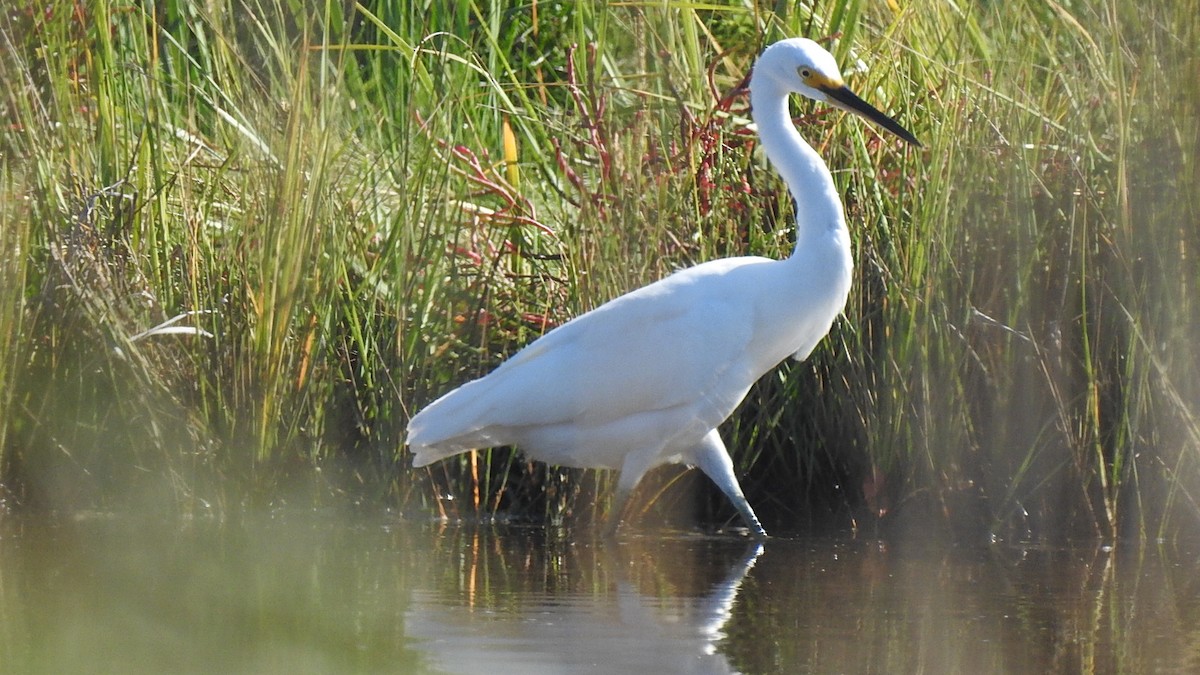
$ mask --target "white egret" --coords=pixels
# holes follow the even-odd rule
[[[810,39],[792,38],[772,44],[758,58],[749,83],[752,114],[766,155],[786,182],[797,205],[795,251],[785,260],[751,257],[719,259],[688,268],[615,299],[548,332],[487,375],[445,394],[410,420],[407,439],[418,467],[471,449],[513,445],[535,460],[567,467],[616,469],[620,471],[610,525],[615,531],[632,490],[649,469],[667,462],[698,466],[732,502],[756,537],[767,535],[743,493],[717,426],[734,411],[757,379],[790,355],[803,361],[827,332],[845,305],[853,276],[850,240],[841,202],[828,167],[795,129],[789,113],[789,94],[797,93],[870,119],[913,145],[921,144],[898,123],[857,97],[844,84],[833,56]]]

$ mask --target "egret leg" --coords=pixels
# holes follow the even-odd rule
[[[628,503],[632,491],[622,489],[618,487],[604,531],[604,536],[610,539],[615,538],[618,529],[621,523],[623,513]]]
[[[624,459],[618,480],[614,499],[605,533],[609,537],[615,536],[630,498],[635,487],[645,474],[653,465],[658,453],[647,450],[628,454]]]
[[[729,499],[737,509],[755,537],[759,539],[765,539],[767,534],[746,499],[735,475],[732,462],[727,450],[716,429],[707,434],[692,454],[692,459],[697,467],[711,479]]]

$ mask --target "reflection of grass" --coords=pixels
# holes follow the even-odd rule
[[[155,15],[125,4],[18,10],[6,16],[0,214],[0,434],[6,497],[64,506],[115,502],[132,485],[169,485],[182,509],[269,494],[319,464],[336,487],[404,502],[431,493],[402,466],[401,431],[408,416],[444,389],[490,370],[505,356],[562,320],[695,261],[745,253],[786,256],[791,202],[754,148],[742,101],[714,102],[742,77],[765,36],[841,34],[833,47],[859,93],[900,117],[927,145],[922,153],[900,148],[858,121],[804,104],[800,128],[835,168],[855,236],[858,276],[846,317],[808,363],[785,365],[762,380],[726,431],[752,502],[782,527],[818,504],[945,516],[975,530],[1022,536],[1084,530],[1167,533],[1197,511],[1199,429],[1191,339],[1196,285],[1196,1],[1168,10],[1116,3],[1095,14],[1046,3],[1001,3],[963,15],[944,5],[901,10],[841,2],[774,18],[764,9],[546,7],[476,10],[468,3],[442,3],[430,10],[385,2],[347,14],[335,3],[303,13],[234,3],[212,14],[186,3],[161,2]],[[435,466],[436,488],[480,509],[590,515],[605,478],[524,465],[505,450]],[[144,332],[182,314],[169,331]]]

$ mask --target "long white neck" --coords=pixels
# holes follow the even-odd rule
[[[756,124],[763,148],[772,164],[784,179],[796,203],[796,251],[800,250],[808,235],[832,229],[846,230],[843,208],[828,168],[813,148],[801,137],[791,120],[788,105],[788,93],[769,87],[751,87],[751,114]]]

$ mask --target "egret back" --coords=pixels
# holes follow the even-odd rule
[[[689,268],[612,301],[569,322],[538,339],[487,376],[463,386],[438,399],[410,421],[408,439],[419,466],[469,449],[521,443],[534,435],[531,430],[569,424],[584,438],[590,429],[611,428],[622,419],[658,413],[702,423],[704,433],[721,422],[730,413],[752,381],[762,374],[748,358],[755,350],[749,347],[761,319],[758,305],[749,299],[771,267],[781,263],[763,258],[735,258],[714,261]],[[799,346],[781,344],[777,362]],[[524,446],[527,453],[536,458],[540,448]],[[655,439],[643,438],[640,442],[653,445]]]

